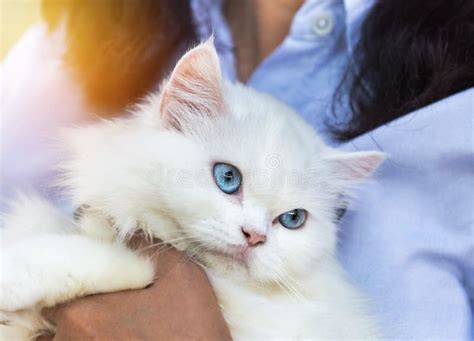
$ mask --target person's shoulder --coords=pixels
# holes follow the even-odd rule
[[[472,208],[472,190],[474,182],[473,133],[473,111],[474,89],[469,89],[420,109],[351,141],[341,147],[350,150],[383,150],[389,156],[374,174],[373,180],[363,184],[354,190],[353,200],[340,224],[341,235],[339,254],[347,269],[371,294],[378,306],[379,316],[388,337],[405,332],[429,335],[446,335],[446,327],[432,321],[442,321],[456,316],[457,325],[449,329],[449,333],[462,332],[470,320],[464,315],[465,296],[457,278],[466,278],[467,272],[472,266],[472,255],[467,251],[473,248],[472,234],[474,230]],[[447,309],[438,303],[438,297],[443,297],[450,302],[458,302]],[[399,318],[416,311],[413,318]]]
[[[360,136],[340,147],[347,150],[362,149],[379,149],[385,151],[393,157],[413,155],[418,160],[431,156],[450,153],[472,153],[473,143],[474,99],[474,88],[470,88],[431,104]]]
[[[442,250],[445,236],[452,236],[455,230],[456,240],[452,245],[461,245],[459,241],[472,233],[472,190],[474,182],[474,138],[473,133],[474,89],[468,89],[413,112],[403,117],[356,138],[340,147],[346,150],[380,150],[387,154],[387,158],[375,173],[372,180],[355,189],[351,217],[349,225],[358,227],[365,226],[372,231],[378,230],[391,235],[395,246],[401,249],[410,247],[416,253],[419,246],[426,242],[426,248],[432,248],[439,244]],[[414,233],[420,238],[415,240],[415,244],[410,241]],[[430,239],[433,234],[440,236],[438,240]]]
[[[450,203],[451,212],[457,211],[460,217],[466,217],[458,208],[466,209],[465,204],[471,202],[468,198],[472,196],[474,157],[474,136],[473,132],[474,108],[474,87],[461,92],[413,112],[361,136],[340,147],[346,150],[380,150],[387,154],[387,158],[377,171],[374,177],[374,186],[380,189],[380,196],[389,195],[394,200],[403,201],[407,193],[411,193],[410,200],[417,201],[423,206],[429,201],[438,206],[442,203]],[[456,198],[457,205],[451,203]]]

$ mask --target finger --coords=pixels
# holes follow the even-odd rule
[[[54,335],[52,334],[45,334],[41,335],[35,338],[34,341],[52,341],[54,339]]]
[[[41,314],[46,320],[54,324],[57,324],[57,320],[60,312],[64,307],[64,305],[57,305],[57,306],[45,308],[42,309]]]

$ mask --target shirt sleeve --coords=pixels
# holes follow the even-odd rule
[[[50,34],[45,23],[41,23],[27,31],[9,53],[0,66],[1,122],[0,136],[1,140],[0,157],[2,170],[0,195],[3,203],[17,191],[32,189],[51,196],[50,185],[54,176],[54,166],[60,157],[58,149],[55,145],[60,128],[80,122],[87,116],[87,109],[79,89],[63,60],[64,46],[63,31],[60,29]]]
[[[362,136],[342,147],[347,150],[383,150],[389,157],[377,172],[373,181],[363,184],[355,194],[355,200],[342,221],[340,255],[353,280],[364,288],[374,302],[374,311],[380,321],[385,337],[401,339],[470,339],[472,335],[472,299],[474,292],[474,165],[473,145],[474,89],[469,89],[426,107]]]

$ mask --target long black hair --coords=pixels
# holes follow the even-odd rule
[[[354,54],[354,58],[334,98],[334,114],[345,118],[335,126],[330,127],[335,137],[341,140],[348,140],[414,110],[467,88],[474,86],[474,0],[378,0],[363,23],[360,40]],[[52,30],[66,14],[67,44],[66,58],[91,104],[111,112],[133,102],[150,90],[164,74],[170,60],[183,44],[192,43],[195,38],[188,0],[43,0],[43,12]],[[349,94],[350,113],[339,113],[340,107],[336,104],[341,94]]]
[[[474,86],[474,0],[378,0],[362,25],[360,39],[356,47],[353,58],[334,98],[333,105],[334,115],[343,117],[336,126],[332,124],[331,129],[338,140],[348,140],[373,129],[396,118],[448,96]],[[350,111],[341,113],[340,103],[348,92]]]

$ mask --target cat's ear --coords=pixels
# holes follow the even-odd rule
[[[205,118],[214,118],[222,113],[224,104],[221,85],[221,71],[217,53],[212,38],[190,50],[180,59],[167,82],[164,86],[160,97],[159,108],[162,121],[167,128],[172,128],[181,131],[188,125],[192,125],[196,119]]]
[[[330,163],[332,173],[334,174],[336,180],[341,182],[343,186],[351,185],[367,178],[373,173],[386,158],[386,154],[375,151],[364,151],[362,152],[335,152],[331,153],[325,157],[325,160]]]

